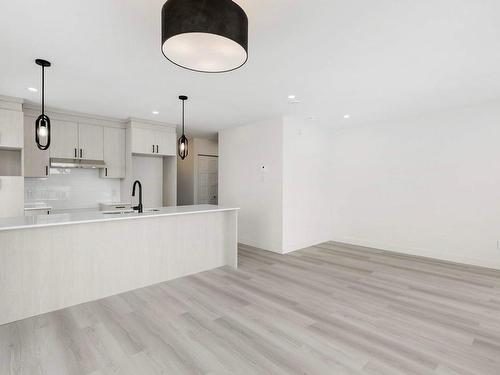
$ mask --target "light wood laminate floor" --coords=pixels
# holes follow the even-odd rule
[[[222,268],[9,324],[0,326],[0,374],[54,375],[61,374],[117,374],[138,375],[161,374],[260,374],[278,375],[303,374],[420,374],[463,375],[500,374],[500,272],[331,242],[283,256],[244,247],[239,250],[239,269]]]

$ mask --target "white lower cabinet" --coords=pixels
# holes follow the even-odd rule
[[[24,216],[24,177],[20,176],[0,176],[0,217],[9,217]]]
[[[122,128],[116,128],[104,127],[104,160],[106,167],[101,170],[101,178],[125,178],[126,172],[126,130]]]

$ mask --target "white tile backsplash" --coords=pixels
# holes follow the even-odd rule
[[[25,203],[45,202],[55,210],[62,209],[67,209],[98,208],[100,202],[116,202],[120,201],[120,179],[103,179],[99,177],[99,171],[95,169],[52,169],[50,177],[46,178],[25,178]]]

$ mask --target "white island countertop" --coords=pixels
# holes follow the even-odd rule
[[[82,212],[20,217],[0,218],[0,231],[22,229],[56,226],[89,223],[105,221],[127,220],[154,217],[205,213],[208,212],[214,212],[238,210],[240,208],[233,208],[215,205],[203,204],[205,205],[178,206],[166,207],[151,209],[145,209],[143,213],[105,213],[98,211]]]

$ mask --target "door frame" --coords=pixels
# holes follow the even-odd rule
[[[199,183],[198,179],[199,175],[199,167],[198,163],[199,159],[200,156],[217,158],[218,160],[218,155],[209,154],[197,153],[194,161],[195,163],[195,167],[194,180],[195,178],[194,185],[194,197],[193,202],[195,205],[199,204],[198,199],[198,193]],[[218,195],[218,188],[217,190],[217,197]]]

